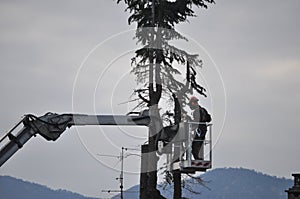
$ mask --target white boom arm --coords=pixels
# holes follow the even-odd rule
[[[147,111],[143,111],[137,115],[95,115],[73,114],[62,114],[48,113],[43,116],[39,117],[32,115],[27,115],[14,127],[7,133],[4,136],[0,141],[0,145],[7,137],[9,140],[0,150],[0,167],[16,152],[31,138],[37,134],[39,134],[49,141],[54,141],[68,128],[75,125],[137,125],[148,126],[150,122],[150,118]],[[14,131],[23,123],[23,128],[14,135]]]

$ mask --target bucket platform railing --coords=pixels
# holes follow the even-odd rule
[[[168,143],[167,148],[168,146],[167,161],[167,170],[170,171],[179,170],[184,173],[194,173],[198,171],[204,172],[208,169],[212,168],[212,124],[201,123],[193,122],[184,122],[180,124],[179,129],[177,134],[172,141]],[[195,136],[195,131],[200,123],[207,126],[207,130],[206,135],[204,140],[194,140]],[[198,155],[199,159],[194,159],[192,152],[192,148],[193,142],[203,142],[200,150]]]

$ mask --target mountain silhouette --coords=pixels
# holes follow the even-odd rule
[[[293,186],[293,180],[268,175],[252,170],[241,168],[219,168],[207,172],[201,175],[201,177],[204,182],[204,186],[191,179],[186,180],[182,189],[183,197],[191,199],[224,199],[287,199],[287,193],[284,191]],[[124,192],[124,198],[137,199],[139,198],[139,185],[132,187]],[[160,190],[163,196],[169,199],[173,198],[173,185],[160,185]],[[120,195],[119,194],[111,199],[119,199]],[[192,193],[191,191],[196,192],[198,193]]]
[[[58,189],[60,190],[53,190],[45,186],[18,179],[8,176],[0,176],[0,199],[96,199],[94,198],[86,197],[79,194],[64,190]]]
[[[183,197],[191,199],[270,199],[287,199],[287,195],[284,191],[293,186],[293,180],[268,175],[252,170],[241,168],[219,168],[207,172],[201,175],[204,184],[201,184],[192,179],[188,178],[186,179],[182,189]],[[61,199],[93,199],[95,198],[86,197],[79,194],[64,190],[53,190],[45,186],[30,182],[25,181],[8,176],[0,176],[0,199]],[[124,199],[139,199],[139,185],[136,185],[127,190],[124,191]],[[169,199],[173,198],[173,185],[160,184],[159,189],[164,196]],[[120,194],[119,194],[111,198],[114,199],[120,199]]]

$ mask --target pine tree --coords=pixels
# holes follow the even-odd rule
[[[132,73],[135,74],[137,82],[145,87],[139,90],[145,93],[138,93],[141,100],[139,106],[148,105],[151,119],[151,123],[149,126],[149,149],[147,175],[148,176],[147,185],[147,191],[142,192],[140,198],[162,198],[156,188],[157,180],[157,157],[155,151],[155,136],[163,127],[162,121],[160,117],[158,105],[162,96],[169,95],[170,91],[176,94],[181,102],[181,106],[184,106],[189,94],[192,94],[194,90],[205,97],[205,88],[198,84],[196,80],[197,71],[197,67],[202,67],[202,62],[197,54],[191,54],[170,44],[174,40],[187,40],[185,37],[175,30],[175,25],[179,23],[187,21],[188,17],[196,16],[192,8],[196,7],[207,8],[209,4],[214,3],[214,0],[117,0],[117,4],[122,1],[127,5],[127,9],[131,14],[128,20],[128,24],[137,23],[136,37],[137,41],[142,47],[135,52],[135,56],[132,60]],[[180,174],[176,173],[176,182],[177,186],[176,191],[180,185]],[[182,78],[183,73],[179,71],[185,71],[184,78]],[[179,198],[181,198],[181,193],[179,193]],[[174,198],[178,197],[174,195]]]

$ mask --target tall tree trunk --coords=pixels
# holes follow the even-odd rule
[[[147,171],[148,177],[148,188],[149,199],[158,199],[163,198],[160,194],[160,192],[156,189],[157,183],[157,164],[158,158],[156,154],[155,138],[157,134],[162,128],[162,123],[160,117],[158,106],[157,104],[150,106],[150,112],[151,122],[149,126],[149,137],[148,166],[148,173]]]
[[[148,185],[148,175],[147,171],[148,159],[149,145],[147,144],[141,146],[141,163],[140,180],[140,194],[139,198],[141,199],[145,199],[149,198],[148,193],[147,187]]]
[[[182,197],[181,181],[181,172],[179,171],[175,171],[173,172],[174,188],[174,192],[173,199],[181,199]]]
[[[155,1],[157,0],[152,0],[152,24],[153,28],[151,28],[151,37],[149,53],[149,91],[150,103],[149,112],[151,120],[149,127],[148,140],[149,144],[148,149],[148,170],[147,175],[148,195],[149,199],[156,199],[165,198],[160,195],[160,193],[156,188],[157,184],[157,166],[158,158],[156,154],[156,144],[155,142],[157,133],[163,128],[162,123],[159,112],[158,105],[159,101],[161,97],[162,89],[160,74],[160,66],[155,65],[155,61],[154,54],[156,50],[155,41]],[[155,83],[155,89],[153,88]],[[155,76],[155,81],[154,79]]]
[[[173,172],[174,188],[173,199],[180,199],[182,198],[181,181],[181,174],[180,170],[176,170],[174,171]],[[180,147],[181,147],[179,143],[175,143],[174,152],[174,156],[173,158],[174,162],[180,161],[181,157],[180,151]]]

